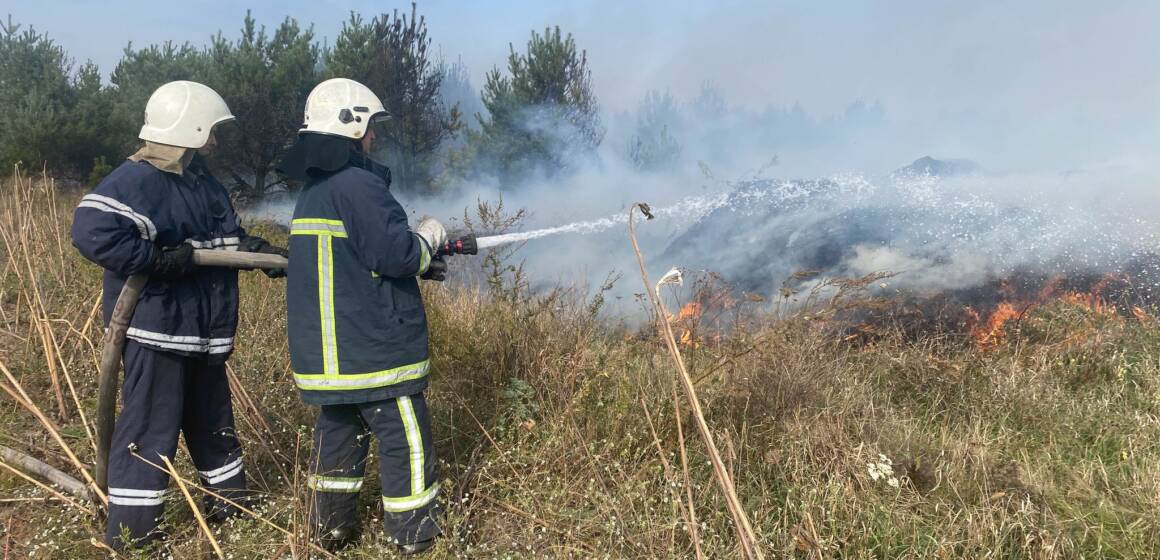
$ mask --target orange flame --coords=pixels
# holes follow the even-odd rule
[[[1141,323],[1147,324],[1151,321],[1151,317],[1147,311],[1142,308],[1138,306],[1132,306],[1131,311],[1132,315]]]
[[[986,321],[979,324],[972,330],[971,334],[979,348],[985,349],[997,346],[1006,340],[1005,324],[1012,319],[1019,317],[1020,313],[1012,303],[1003,301],[988,317]]]
[[[697,319],[701,316],[703,308],[699,302],[694,301],[683,306],[679,312],[676,318],[677,321],[688,319]]]
[[[1000,287],[1000,293],[1007,299],[1001,303],[983,321],[981,313],[968,306],[964,310],[971,335],[980,349],[988,349],[1003,344],[1006,340],[1005,325],[1012,319],[1019,317],[1023,313],[1018,309],[1026,309],[1033,304],[1041,304],[1053,301],[1076,307],[1097,315],[1110,316],[1117,316],[1117,310],[1101,293],[1117,278],[1113,275],[1108,275],[1103,279],[1094,285],[1089,292],[1066,291],[1062,288],[1065,278],[1061,277],[1055,278],[1045,283],[1032,302],[1026,304],[1014,302],[1014,292],[1005,284]],[[1142,308],[1133,308],[1129,310],[1137,320],[1146,321],[1151,318]]]
[[[1114,314],[1116,310],[1114,306],[1110,305],[1100,296],[1098,292],[1094,291],[1089,293],[1082,293],[1072,292],[1063,295],[1060,299],[1065,302],[1072,305],[1087,309],[1097,314]]]
[[[693,348],[700,346],[700,342],[695,333],[698,323],[703,313],[704,309],[700,302],[694,301],[683,306],[673,321],[684,325],[683,331],[678,342],[682,345]]]

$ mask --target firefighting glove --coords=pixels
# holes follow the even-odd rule
[[[427,271],[420,276],[421,279],[430,280],[441,282],[445,280],[447,275],[448,267],[447,263],[442,258],[433,258],[430,262]]]
[[[272,245],[263,238],[256,236],[245,236],[239,243],[238,250],[244,252],[271,254],[277,255],[288,258],[288,250],[284,248]],[[271,278],[281,278],[286,276],[285,269],[263,269],[264,274]]]
[[[421,237],[427,244],[427,247],[433,252],[437,251],[446,244],[447,234],[443,225],[432,217],[426,216],[419,223],[414,232]],[[432,257],[436,256],[432,253]]]
[[[194,249],[192,245],[187,242],[177,246],[161,248],[154,251],[153,259],[148,270],[150,276],[161,279],[168,280],[176,279],[192,273],[197,267],[193,260]]]

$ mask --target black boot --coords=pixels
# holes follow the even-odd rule
[[[224,492],[222,494],[238,505],[233,504],[209,495],[205,496],[203,500],[203,513],[207,522],[211,524],[221,524],[232,518],[243,516],[244,511],[237,506],[239,505],[252,511],[261,504],[257,494],[243,490]]]
[[[358,540],[360,535],[358,529],[351,527],[338,527],[323,533],[318,540],[321,547],[330,552],[335,552],[350,546]]]
[[[399,553],[404,556],[409,556],[420,555],[426,552],[435,545],[435,540],[433,539],[426,540],[413,543],[397,545]]]

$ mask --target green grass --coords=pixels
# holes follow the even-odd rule
[[[810,320],[749,301],[745,321],[719,344],[685,350],[695,378],[731,358],[698,386],[711,426],[768,558],[1160,558],[1160,421],[1160,329],[1154,321],[1125,320],[1058,301],[1036,309],[1008,330],[1008,342],[985,352],[954,332],[911,333],[883,326],[871,342],[845,342],[838,319]],[[426,284],[434,365],[430,394],[448,514],[443,539],[431,558],[692,558],[693,549],[676,502],[686,499],[672,398],[674,368],[650,329],[632,330],[593,316],[591,302],[565,292],[531,297],[494,297],[475,291]],[[0,228],[11,238],[23,222],[41,233],[0,253],[0,357],[45,410],[56,413],[43,345],[28,316],[37,291],[86,413],[94,409],[96,325],[82,329],[98,289],[99,272],[52,236],[67,232],[68,200],[53,219],[42,184],[5,182],[0,203]],[[236,402],[249,475],[266,499],[262,512],[271,522],[301,533],[305,494],[301,486],[314,411],[299,402],[289,376],[282,284],[255,273],[243,276],[239,348],[230,362],[258,413]],[[0,548],[14,558],[101,558],[88,539],[100,534],[100,522],[50,501],[0,502]],[[701,547],[709,558],[736,557],[736,536],[686,406],[681,407]],[[235,558],[305,557],[303,545],[253,520],[239,519],[217,529],[223,549]],[[29,415],[6,399],[0,400],[0,440],[71,472],[61,452]],[[176,558],[203,558],[211,550],[184,503],[176,498],[168,506],[166,552]],[[345,558],[391,558],[379,535],[374,481],[364,491],[364,541]],[[92,461],[92,450],[66,389],[69,420],[62,424],[81,460]],[[45,494],[0,473],[0,498],[40,498]],[[866,466],[889,457],[900,487],[871,479]],[[18,276],[11,265],[28,250],[38,274]],[[188,460],[179,454],[178,467],[191,476]],[[63,261],[69,273],[53,272]]]

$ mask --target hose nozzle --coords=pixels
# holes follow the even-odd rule
[[[436,253],[437,256],[457,255],[473,255],[478,254],[478,246],[476,236],[471,234],[452,240],[447,241]]]

